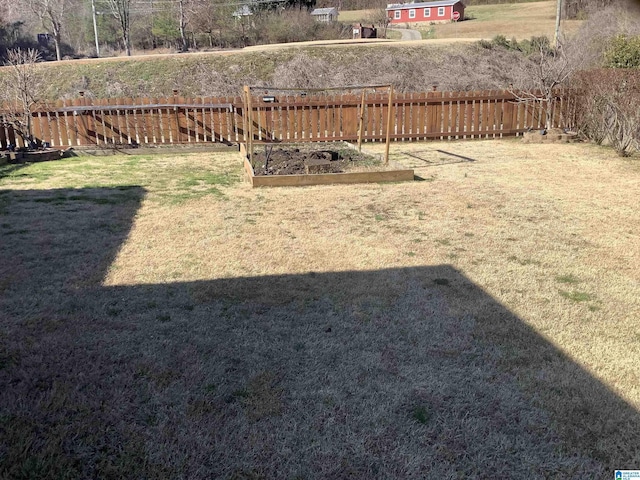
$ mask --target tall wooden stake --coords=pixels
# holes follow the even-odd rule
[[[389,88],[388,110],[387,127],[386,135],[385,158],[385,165],[388,165],[389,161],[389,157],[390,141],[392,124],[393,114],[392,110],[393,104],[393,94],[394,90],[392,84]]]
[[[362,141],[364,126],[365,99],[365,89],[363,89],[361,102],[360,109],[359,121],[358,142],[358,149],[361,153],[362,149]]]
[[[248,86],[243,86],[243,94],[242,99],[243,103],[242,118],[243,138],[248,148],[248,143],[247,128],[248,122],[247,120],[248,116],[247,101],[248,103],[247,96],[247,92],[249,88]]]
[[[245,86],[244,89],[245,97],[246,113],[245,115],[247,126],[245,133],[247,141],[247,147],[249,155],[249,159],[253,168],[253,126],[252,115],[251,92],[249,86]]]

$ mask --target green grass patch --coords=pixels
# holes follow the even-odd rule
[[[123,203],[132,199],[138,193],[128,191],[144,184],[149,197],[163,204],[175,205],[206,196],[211,196],[218,199],[225,198],[223,189],[241,181],[240,168],[227,168],[221,169],[211,164],[202,165],[202,154],[160,154],[135,156],[127,155],[119,155],[104,157],[75,157],[58,161],[23,165],[18,169],[13,165],[0,167],[0,184],[5,186],[33,184],[35,189],[98,189],[108,187],[117,191],[103,194],[95,194],[64,192],[33,198],[33,202],[39,203],[60,204],[77,201],[89,202],[100,205],[110,205]],[[0,195],[0,213],[5,209],[11,197]]]
[[[529,258],[525,258],[521,259],[516,256],[510,256],[506,259],[508,260],[517,263],[523,266],[527,266],[532,265],[537,266],[541,266],[541,262],[537,260]]]
[[[10,197],[6,195],[0,195],[0,215],[1,215],[5,214],[9,205],[11,201],[11,197]],[[0,192],[0,194],[3,193],[7,193],[5,192]]]
[[[424,406],[418,406],[413,410],[412,417],[419,423],[424,425],[428,423],[431,417],[431,414],[428,409]]]
[[[587,302],[593,300],[593,296],[586,292],[574,291],[569,292],[563,290],[559,290],[560,295],[568,299],[578,303],[583,302]]]
[[[179,185],[186,187],[200,185],[223,185],[227,186],[233,183],[236,179],[227,173],[219,174],[211,172],[191,172],[187,173],[181,181]]]
[[[4,183],[20,181],[27,182],[33,181],[36,182],[46,180],[52,177],[54,173],[49,164],[54,162],[38,162],[40,163],[28,164],[8,164],[0,166],[0,186]]]
[[[567,274],[569,275],[560,275],[555,277],[555,279],[558,283],[571,284],[575,284],[580,283],[580,279],[572,274]]]

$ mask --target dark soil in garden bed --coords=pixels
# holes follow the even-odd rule
[[[264,148],[260,147],[254,150],[253,163],[254,172],[255,176],[270,175],[293,175],[323,173],[341,173],[351,171],[355,169],[376,166],[382,162],[371,156],[346,147],[308,146],[286,147],[278,147],[268,145]]]

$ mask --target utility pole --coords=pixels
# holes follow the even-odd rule
[[[557,48],[560,34],[560,25],[562,6],[562,0],[557,0],[556,22],[555,27],[554,42],[554,44]]]
[[[96,17],[96,13],[95,0],[91,0],[92,10],[92,15],[94,31],[95,42],[96,52],[97,57],[100,57],[100,52],[98,36],[97,22]]]

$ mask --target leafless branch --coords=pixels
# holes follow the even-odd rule
[[[17,49],[8,51],[6,65],[10,67],[8,74],[2,77],[0,88],[0,98],[3,102],[2,123],[13,128],[27,146],[34,141],[32,130],[32,115],[44,96],[45,80],[36,65],[40,60],[40,53],[34,49]]]
[[[545,116],[545,128],[552,128],[553,107],[558,97],[557,89],[565,85],[575,70],[575,66],[566,51],[567,47],[565,43],[561,41],[554,47],[543,41],[537,43],[536,53],[532,54],[524,65],[522,70],[518,87],[510,89],[518,102],[531,103],[539,103],[544,106]],[[522,88],[522,85],[529,85],[534,87],[533,91],[527,88]]]

